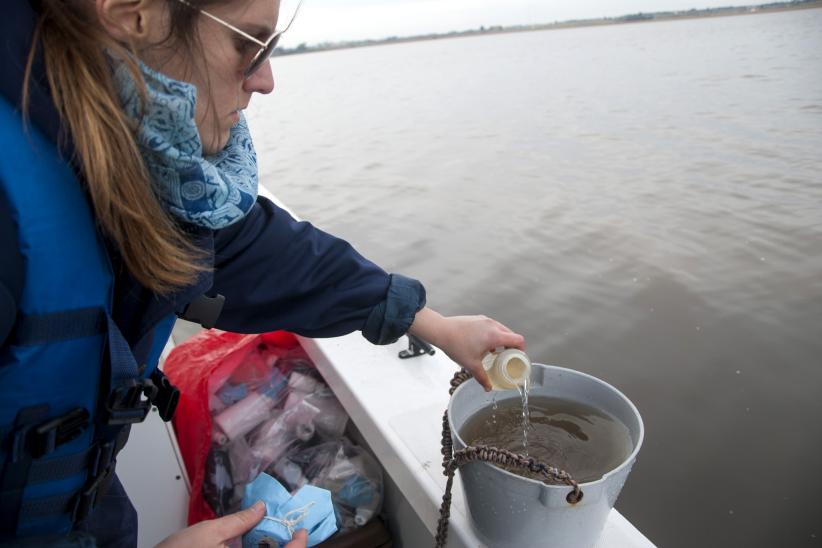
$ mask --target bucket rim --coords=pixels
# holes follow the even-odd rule
[[[645,428],[643,419],[638,409],[624,393],[609,383],[590,374],[564,367],[533,362],[531,367],[540,367],[585,378],[604,386],[613,391],[625,402],[638,419],[639,431],[636,444],[632,452],[624,459],[620,465],[605,473],[598,479],[583,483],[579,483],[580,487],[589,486],[607,481],[609,477],[622,471],[627,467],[632,466],[644,441]],[[468,446],[453,423],[452,404],[458,393],[467,387],[467,382],[463,382],[454,392],[451,396],[447,407],[449,427],[453,436],[457,438],[463,447]],[[536,480],[518,475],[503,469],[490,463],[479,461],[483,464],[492,466],[502,473],[517,479],[525,481],[548,488],[566,489],[567,485],[552,485]]]

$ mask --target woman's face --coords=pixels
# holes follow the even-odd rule
[[[197,87],[196,122],[205,153],[212,154],[222,149],[227,143],[231,129],[239,120],[239,111],[247,107],[253,93],[269,93],[275,88],[270,62],[266,61],[247,79],[242,74],[261,47],[205,15],[199,14],[195,21],[195,31],[198,35],[202,51],[190,52],[173,39],[140,50],[141,59],[149,66],[173,79],[191,83]],[[212,3],[204,10],[263,42],[273,34],[278,18],[279,0],[234,0],[229,2]]]

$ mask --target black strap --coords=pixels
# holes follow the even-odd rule
[[[43,456],[50,454],[61,445],[77,438],[89,424],[89,412],[83,408],[75,408],[56,418],[46,419],[49,413],[49,406],[45,404],[24,408],[19,411],[7,439],[4,437],[8,452],[0,484],[0,538],[8,537],[14,534],[25,504],[23,494],[27,484],[64,479],[77,474],[88,468],[92,460],[96,462],[98,450],[92,459],[90,451],[75,455],[45,460],[36,460]]]
[[[116,464],[116,457],[127,441],[130,429],[127,425],[121,428],[117,438],[109,442],[95,444],[85,453],[61,459],[52,459],[52,462],[64,461],[63,473],[70,475],[72,463],[76,467],[84,466],[88,471],[88,479],[80,490],[64,494],[25,500],[20,506],[19,519],[25,521],[54,515],[71,514],[73,523],[78,523],[86,519],[100,499],[106,494],[113,478]],[[47,481],[62,478],[52,477],[42,480]],[[34,471],[33,466],[30,475]]]
[[[95,462],[97,451],[97,447],[93,446],[83,452],[69,456],[44,460],[40,460],[33,462],[29,470],[28,481],[29,485],[60,480],[68,478],[89,469]]]
[[[114,463],[104,469],[102,473],[81,489],[79,493],[75,492],[49,497],[25,500],[21,506],[20,513],[20,518],[27,521],[54,515],[71,514],[73,523],[79,523],[86,519],[96,505],[97,501],[101,499],[108,490],[114,475]]]
[[[106,313],[98,307],[91,307],[48,314],[22,316],[18,319],[14,334],[11,337],[11,343],[18,346],[31,346],[102,334],[106,332]]]
[[[168,422],[172,419],[179,401],[180,395],[180,391],[172,384],[164,373],[158,367],[151,373],[151,379],[157,389],[156,395],[152,401],[153,405],[155,405],[162,420]]]
[[[101,383],[107,376],[109,388],[103,401],[105,402],[104,417],[106,426],[110,427],[141,422],[146,418],[151,406],[150,400],[156,396],[156,388],[150,379],[143,378],[129,344],[110,315],[106,315],[108,354],[106,364],[108,370],[106,375],[101,376]],[[117,435],[119,429],[102,428],[98,433],[103,440],[112,439]]]
[[[32,499],[24,501],[21,506],[20,515],[22,519],[34,519],[73,512],[73,502],[76,494],[73,492],[66,494],[50,497]]]
[[[8,452],[0,484],[0,531],[0,538],[11,536],[16,532],[23,494],[32,462],[32,457],[26,446],[28,432],[43,420],[47,415],[49,407],[45,404],[23,408],[19,411],[15,420],[13,433],[9,442]]]

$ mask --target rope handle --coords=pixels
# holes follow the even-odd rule
[[[444,548],[447,542],[448,522],[450,518],[451,492],[455,471],[462,465],[477,461],[481,461],[503,466],[512,466],[544,476],[543,482],[548,484],[549,479],[573,487],[566,497],[566,501],[573,506],[582,500],[583,493],[578,484],[568,472],[535,460],[535,458],[484,445],[469,446],[457,451],[453,451],[453,442],[446,409],[443,416],[442,429],[442,443],[443,469],[447,482],[441,506],[435,541],[436,548]],[[455,389],[472,376],[464,369],[460,369],[450,382],[449,394],[453,395]]]

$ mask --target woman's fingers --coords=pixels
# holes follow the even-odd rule
[[[507,329],[498,331],[494,335],[494,339],[496,342],[494,346],[495,347],[517,348],[524,351],[525,349],[525,340],[523,336]]]
[[[247,509],[214,520],[210,523],[218,540],[223,542],[240,536],[247,532],[257,525],[263,517],[265,512],[265,505],[259,501]]]
[[[481,362],[478,367],[476,366],[469,371],[477,382],[484,388],[486,392],[491,391],[492,387],[490,379],[487,373],[483,367]]]
[[[286,544],[284,548],[306,548],[308,539],[308,534],[306,529],[300,529],[294,533],[291,541]]]

